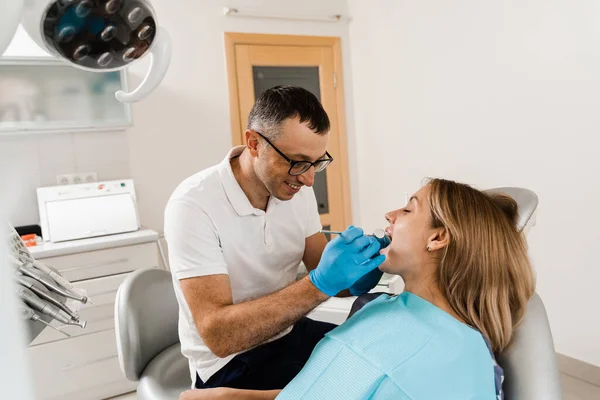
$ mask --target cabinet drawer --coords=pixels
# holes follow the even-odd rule
[[[129,381],[123,375],[123,378],[117,381],[109,383],[103,383],[94,387],[80,388],[80,390],[66,394],[62,394],[58,397],[51,398],[53,400],[103,400],[128,393],[133,392],[137,389],[137,383]]]
[[[141,244],[94,251],[80,253],[42,259],[40,261],[57,269],[69,281],[74,282],[106,276],[130,272],[136,269],[158,267],[158,255],[156,243]]]
[[[104,384],[113,383],[125,379],[120,369],[117,356],[115,332],[113,329],[66,340],[30,347],[28,351],[33,372],[33,379],[39,399],[63,398],[64,395]]]
[[[114,311],[116,294],[120,285],[130,273],[126,273],[112,276],[82,281],[75,283],[75,287],[86,290],[89,297],[96,305],[85,304],[80,310],[79,313],[81,319],[87,321],[87,325],[85,329],[75,326],[63,326],[60,328],[65,332],[74,337],[112,329],[114,329]],[[60,340],[68,340],[69,338],[49,328],[43,331],[31,344],[33,346]],[[53,326],[61,326],[61,324],[55,321],[51,321]]]

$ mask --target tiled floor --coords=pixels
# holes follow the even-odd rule
[[[596,400],[600,399],[600,387],[596,386],[569,376],[563,374],[561,376],[561,380],[564,396],[564,400]]]
[[[561,375],[561,379],[564,396],[563,400],[600,400],[600,387],[592,385],[588,383],[571,377],[566,375]],[[136,400],[136,395],[134,393],[129,394],[113,398],[110,400]]]

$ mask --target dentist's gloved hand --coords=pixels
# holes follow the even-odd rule
[[[383,275],[383,272],[377,268],[370,272],[365,275],[352,285],[349,289],[350,294],[354,296],[359,296],[367,293],[377,285]]]
[[[380,243],[373,236],[365,236],[362,229],[351,226],[348,229],[327,244],[317,268],[310,272],[309,277],[312,283],[322,292],[330,296],[334,296],[341,291],[349,288],[365,275],[378,268],[385,260],[385,256],[376,254],[380,251]]]

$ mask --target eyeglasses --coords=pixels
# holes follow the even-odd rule
[[[290,175],[295,176],[301,175],[308,171],[312,167],[314,167],[316,173],[323,171],[334,160],[330,154],[326,152],[327,159],[320,159],[314,162],[306,161],[294,161],[289,158],[282,152],[270,141],[264,135],[257,131],[255,131],[258,135],[262,137],[277,153],[290,163],[290,168],[288,172]]]

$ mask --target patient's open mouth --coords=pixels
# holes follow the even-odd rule
[[[389,251],[393,241],[392,233],[392,229],[390,227],[386,227],[388,228],[385,228],[385,232],[386,236],[388,236],[391,242],[390,243],[390,244],[383,249],[381,249],[379,253],[386,256]]]

